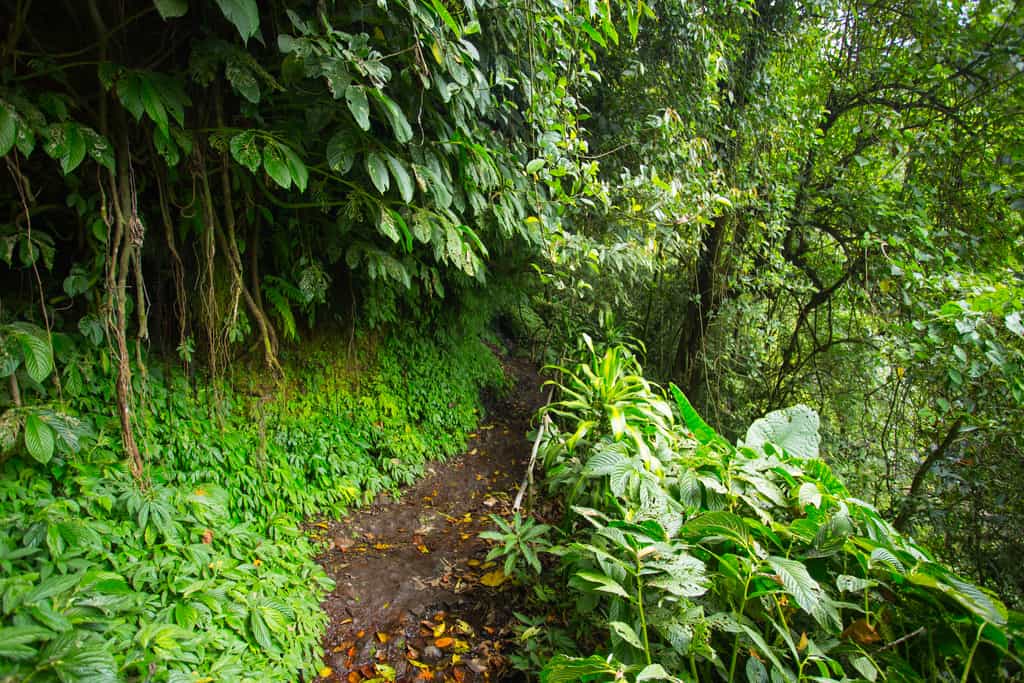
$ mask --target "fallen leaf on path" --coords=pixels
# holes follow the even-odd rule
[[[435,638],[439,638],[445,633],[446,627],[446,623],[441,623],[433,629],[433,634]]]
[[[332,668],[328,666],[324,666],[324,667],[320,669],[318,673],[321,678],[326,678],[330,676],[333,672]]]
[[[375,634],[377,638],[380,643],[387,643],[390,637],[387,633],[380,631]]]
[[[454,642],[453,638],[449,637],[443,637],[441,638],[437,638],[434,643],[437,648],[444,649],[450,647]]]
[[[480,579],[480,584],[490,587],[497,587],[504,583],[508,578],[500,568],[483,575]]]
[[[428,554],[430,551],[426,545],[421,543],[417,545],[417,548],[421,553]]]

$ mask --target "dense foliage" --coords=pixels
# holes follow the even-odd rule
[[[773,412],[755,422],[735,447],[707,425],[676,386],[671,385],[674,407],[643,377],[633,355],[622,347],[611,347],[560,373],[557,400],[546,409],[559,417],[541,448],[549,488],[570,507],[561,532],[572,542],[543,549],[559,557],[558,569],[576,595],[568,607],[582,643],[607,648],[588,658],[555,655],[540,674],[543,681],[680,680],[818,681],[849,680],[998,680],[1019,673],[1021,615],[1010,615],[998,598],[952,573],[923,548],[902,536],[868,503],[853,496],[819,456],[818,415],[803,404]],[[594,639],[594,623],[605,623],[610,640]],[[544,596],[557,606],[564,591],[557,585]]]
[[[995,675],[1018,657],[1012,617],[968,576],[1016,606],[1022,597],[1024,443],[1024,184],[1024,7],[1015,0],[737,0],[704,4],[655,0],[364,0],[155,0],[148,2],[11,0],[0,6],[0,130],[0,379],[2,671],[15,679],[285,679],[315,666],[322,581],[296,528],[304,517],[335,513],[415,477],[425,459],[453,453],[479,413],[478,388],[499,382],[495,363],[479,340],[494,319],[518,333],[558,370],[565,392],[550,410],[567,430],[549,442],[548,484],[572,505],[589,507],[593,537],[562,557],[576,572],[606,571],[626,595],[598,605],[613,626],[613,655],[627,667],[644,661],[676,676],[871,675],[961,678]],[[539,566],[548,530],[524,515],[494,532],[522,579]],[[778,436],[750,442],[795,403],[820,416],[821,460]],[[619,344],[642,357],[653,379],[675,382],[723,437],[671,409]],[[667,505],[680,520],[637,526],[637,513]],[[733,534],[687,526],[728,511]],[[670,568],[619,562],[638,551],[659,553]],[[678,590],[644,583],[657,573],[693,579]],[[543,658],[531,650],[519,660],[539,668]],[[648,597],[671,595],[648,616]]]

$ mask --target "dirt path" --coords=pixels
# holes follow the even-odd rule
[[[491,526],[489,514],[509,515],[517,487],[522,478],[531,447],[526,437],[532,416],[543,400],[538,373],[528,361],[510,358],[504,362],[506,374],[517,383],[508,398],[492,407],[484,423],[470,439],[465,453],[447,462],[429,464],[423,478],[397,501],[385,500],[318,529],[334,542],[319,561],[338,586],[322,605],[332,619],[324,639],[325,661],[320,680],[356,682],[371,679],[396,682],[422,680],[467,682],[497,680],[509,666],[504,654],[516,595],[496,566],[484,560],[489,546],[477,534]]]

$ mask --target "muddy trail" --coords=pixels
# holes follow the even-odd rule
[[[477,534],[494,526],[488,515],[511,516],[513,500],[524,473],[532,445],[527,438],[532,416],[544,401],[537,369],[527,359],[504,358],[505,373],[515,384],[507,397],[489,406],[488,415],[470,438],[465,452],[449,461],[429,464],[420,482],[402,492],[400,500],[386,498],[343,519],[314,525],[313,534],[331,543],[319,561],[337,586],[322,604],[331,620],[324,638],[325,660],[318,681],[447,681],[466,682],[503,680],[509,673],[508,651],[514,610],[521,597],[496,564],[485,560],[490,545]]]

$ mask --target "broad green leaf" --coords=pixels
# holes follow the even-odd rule
[[[166,20],[183,16],[188,12],[188,0],[154,0],[154,4],[162,18]]]
[[[803,610],[812,616],[823,626],[827,627],[833,620],[827,604],[827,598],[818,583],[810,576],[805,565],[798,561],[776,556],[769,556],[766,561],[787,592]]]
[[[461,37],[461,30],[459,26],[440,0],[431,0],[431,4],[434,9],[448,27],[457,37]]]
[[[291,173],[283,150],[279,144],[275,142],[270,141],[266,143],[263,152],[263,162],[264,168],[268,175],[282,188],[287,189],[290,187],[292,179]]]
[[[388,190],[390,183],[387,167],[385,162],[379,154],[375,152],[368,152],[365,158],[365,166],[371,180],[380,193],[383,194]]]
[[[380,214],[380,219],[378,225],[380,232],[389,238],[392,242],[397,243],[401,240],[401,235],[396,222],[390,210],[383,208]]]
[[[354,163],[355,155],[355,151],[350,144],[350,138],[343,132],[339,132],[332,136],[328,142],[326,152],[327,161],[330,168],[344,175],[348,173]]]
[[[680,389],[674,384],[670,384],[669,388],[677,404],[684,422],[700,443],[705,444],[718,444],[731,447],[720,435],[703,420]]]
[[[619,669],[597,654],[587,658],[576,658],[558,654],[551,658],[547,663],[541,673],[541,680],[545,683],[577,683],[590,677],[603,674],[613,676],[619,673]]]
[[[797,497],[800,505],[804,507],[808,505],[812,505],[820,509],[822,501],[822,496],[816,483],[812,482],[804,482],[799,488]]]
[[[0,105],[0,156],[6,155],[13,147],[16,140],[17,124],[14,116],[6,106]]]
[[[18,343],[24,359],[26,371],[31,378],[37,382],[43,382],[53,370],[53,351],[43,331],[36,327],[27,323],[12,323],[10,327]]]
[[[349,109],[360,128],[365,131],[370,130],[369,106],[365,90],[362,86],[354,85],[349,85],[345,92],[345,98]]]
[[[546,164],[546,160],[542,158],[535,158],[529,162],[526,166],[526,173],[535,173],[541,169]]]
[[[775,411],[754,422],[748,430],[745,438],[740,445],[749,447],[763,453],[765,443],[769,442],[783,448],[792,455],[803,458],[817,458],[819,453],[819,418],[817,413],[805,405],[798,405]]]
[[[234,58],[229,58],[225,68],[225,74],[233,89],[250,102],[258,104],[261,98],[261,91],[259,82],[254,73],[244,61]]]
[[[390,154],[386,154],[386,161],[392,177],[394,178],[398,189],[403,201],[407,203],[411,202],[414,196],[415,186],[411,176],[406,167],[398,158]]]
[[[654,663],[647,666],[638,673],[636,679],[637,683],[650,680],[663,680],[677,682],[681,680],[667,672],[661,664]]]
[[[413,136],[412,130],[405,115],[397,104],[391,99],[378,90],[374,89],[372,93],[384,109],[387,118],[393,130],[396,140],[400,143],[404,144],[410,141]]]
[[[229,146],[232,157],[240,164],[248,169],[253,173],[257,172],[261,164],[262,159],[258,143],[256,138],[255,131],[247,130],[232,137]]]
[[[580,26],[588,36],[602,47],[606,48],[607,44],[603,36],[587,21],[583,21]]]
[[[864,678],[870,682],[873,683],[877,680],[879,671],[870,658],[863,656],[853,656],[850,661],[853,666],[861,675]]]
[[[245,43],[259,31],[259,10],[256,0],[216,0],[217,4],[225,17],[235,26]]]
[[[595,585],[594,590],[616,595],[628,599],[632,598],[619,583],[612,578],[596,572],[584,571],[576,572],[575,576]]]
[[[300,192],[305,192],[308,182],[308,170],[305,164],[299,156],[288,145],[281,145],[281,146],[291,178]]]
[[[767,670],[763,663],[756,657],[750,656],[747,660],[745,667],[745,671],[748,683],[768,683],[769,679],[769,675]]]
[[[610,621],[608,625],[612,632],[633,647],[642,652],[645,651],[643,644],[633,628],[624,622],[618,621]]]
[[[868,588],[878,585],[878,582],[870,579],[867,579],[845,574],[842,574],[836,577],[836,587],[843,592],[861,592]]]

